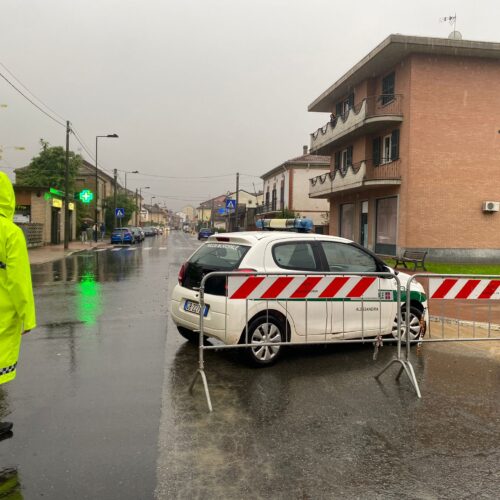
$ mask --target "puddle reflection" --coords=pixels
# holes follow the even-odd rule
[[[17,468],[13,467],[9,467],[0,469],[0,499],[11,500],[23,500],[23,496],[21,492],[21,485]]]

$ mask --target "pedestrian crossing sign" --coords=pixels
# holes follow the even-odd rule
[[[115,208],[115,216],[118,218],[123,218],[125,215],[125,210],[122,208]]]
[[[234,199],[226,199],[226,209],[229,210],[234,210],[236,207],[236,200]]]

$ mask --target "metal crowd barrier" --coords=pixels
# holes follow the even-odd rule
[[[500,341],[500,276],[496,275],[429,274],[414,274],[407,283],[406,298],[406,310],[410,311],[410,294],[411,284],[418,279],[425,289],[428,302],[429,322],[426,331],[422,328],[419,338],[406,343],[406,348],[403,353],[401,345],[404,340],[399,334],[398,343],[398,356],[392,360],[376,375],[376,380],[391,366],[398,362],[401,366],[396,379],[405,371],[415,389],[417,396],[421,399],[421,392],[410,359],[410,345],[415,343],[419,346],[431,342],[473,342]],[[410,315],[406,314],[406,331],[409,331]]]
[[[189,388],[191,393],[199,376],[202,380],[209,410],[213,410],[205,369],[204,352],[208,350],[285,346],[298,346],[318,344],[357,343],[374,342],[374,360],[383,341],[382,335],[390,335],[396,318],[398,337],[396,358],[391,363],[399,363],[408,374],[413,384],[414,377],[413,369],[407,360],[402,356],[401,329],[401,284],[397,275],[390,273],[267,273],[213,272],[203,277],[199,290],[199,353],[198,368]],[[234,300],[245,301],[245,326],[241,328],[244,333],[243,340],[236,344],[205,344],[205,295],[208,281],[215,278],[223,278],[226,286],[225,309],[225,328],[224,337],[227,338],[228,324],[228,304]],[[290,313],[290,305],[293,301],[294,305],[303,301],[303,334],[300,340],[297,335],[290,341],[249,343],[249,321],[264,312],[269,319],[270,305],[285,317],[285,325],[296,324]],[[360,304],[359,310],[361,327],[361,338],[350,338],[343,327],[341,332],[333,330],[333,322],[336,318],[333,314],[333,302],[341,302],[342,325],[344,325],[346,304],[356,302]],[[325,316],[325,325],[324,332],[311,334],[309,314],[319,311],[312,311],[311,302],[320,302],[325,304],[325,313],[330,304],[331,317]],[[382,332],[382,306],[389,303],[395,304],[394,313],[387,329]],[[373,327],[377,320],[373,314],[376,309],[378,303],[378,335],[373,328],[365,334],[366,321]],[[262,309],[249,307],[256,301],[266,304]],[[289,334],[287,325],[285,327],[285,338]],[[252,316],[249,309],[257,309]],[[391,280],[390,286],[383,280]],[[367,309],[364,304],[372,304]],[[332,319],[329,325],[326,318]]]

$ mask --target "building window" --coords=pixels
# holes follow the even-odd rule
[[[266,192],[265,205],[265,209],[268,210],[270,205],[270,197],[269,188]]]
[[[285,206],[285,181],[283,180],[281,180],[280,189],[280,209],[283,210],[284,210]]]
[[[272,195],[272,205],[271,209],[272,211],[276,211],[277,207],[277,194],[276,185],[273,186]]]
[[[345,117],[348,113],[350,109],[354,106],[354,93],[351,93],[347,98],[343,100],[338,102],[336,105],[335,113],[337,116],[341,116]]]
[[[344,173],[347,171],[347,167],[352,165],[353,150],[353,146],[349,146],[343,150],[336,152],[335,157],[335,168],[340,171]]]
[[[353,203],[349,203],[347,204],[342,204],[340,207],[340,236],[354,241],[354,209],[355,207]]]
[[[377,199],[376,210],[376,227],[375,250],[378,253],[389,255],[396,255],[397,221],[397,197]]]
[[[389,134],[383,137],[375,137],[373,140],[373,162],[375,166],[388,163],[399,159],[399,135],[400,137],[399,129],[395,129]]]
[[[382,79],[382,105],[386,104],[390,102],[394,99],[395,89],[395,73],[393,72],[388,75]]]

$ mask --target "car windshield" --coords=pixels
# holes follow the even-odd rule
[[[131,231],[127,228],[118,228],[114,229],[115,234],[116,233],[123,232],[127,232]]]

